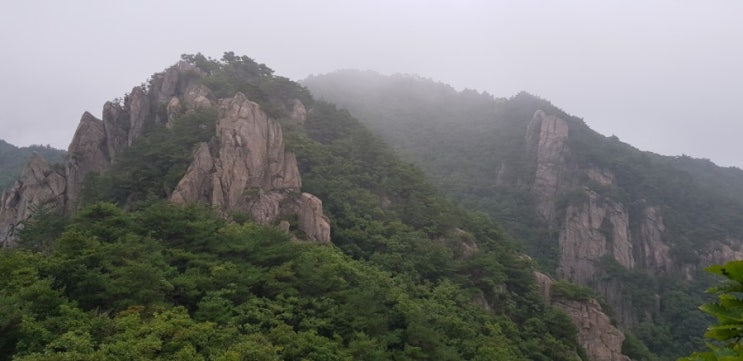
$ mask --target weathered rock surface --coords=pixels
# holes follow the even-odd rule
[[[631,361],[629,357],[622,354],[621,349],[625,336],[618,328],[611,324],[611,320],[602,310],[600,305],[595,299],[579,300],[568,300],[553,296],[552,291],[553,280],[549,276],[535,271],[535,276],[540,292],[546,301],[566,313],[578,330],[578,341],[585,351],[589,361]]]
[[[67,211],[73,211],[80,195],[82,184],[86,176],[94,172],[102,172],[110,166],[110,160],[108,153],[107,137],[104,128],[104,123],[86,111],[81,119],[72,141],[68,148],[68,158],[66,164],[66,172],[65,176],[67,183],[67,190],[65,196],[65,207]]]
[[[547,115],[541,110],[536,112],[527,127],[526,136],[527,147],[535,154],[537,167],[532,188],[533,193],[538,195],[536,207],[537,213],[549,224],[553,224],[556,216],[555,209],[561,179],[560,173],[564,168],[566,147],[565,142],[568,136],[569,129],[565,120],[552,115]]]
[[[208,202],[223,210],[249,213],[257,222],[272,223],[296,215],[298,222],[297,228],[306,234],[307,238],[320,242],[330,242],[330,228],[328,220],[323,214],[321,201],[315,196],[300,192],[301,182],[294,154],[285,150],[281,127],[241,93],[232,98],[224,100],[221,104],[216,138],[209,144],[200,144],[194,154],[194,160],[185,176],[170,197],[175,202]],[[3,193],[0,211],[0,246],[11,247],[16,244],[17,231],[24,220],[30,217],[35,207],[46,206],[59,207],[69,214],[76,211],[85,178],[92,173],[105,172],[122,152],[130,146],[154,124],[170,124],[174,117],[197,109],[214,106],[216,102],[210,89],[200,82],[204,73],[192,64],[181,62],[161,73],[153,76],[146,91],[144,86],[134,87],[122,103],[106,102],[101,121],[88,112],[84,113],[68,150],[68,159],[61,167],[52,168],[40,158],[32,159],[22,177],[12,188]],[[304,121],[307,111],[299,100],[293,103],[291,117],[298,122]]]
[[[172,194],[171,200],[177,203],[206,202],[224,211],[248,212],[255,221],[266,224],[273,223],[288,215],[297,215],[298,227],[309,239],[321,242],[330,242],[330,225],[322,210],[322,202],[316,197],[307,193],[300,193],[301,181],[294,154],[285,150],[281,126],[269,118],[256,103],[250,101],[241,93],[220,102],[216,134],[210,145],[201,144],[194,153],[194,160]]]
[[[23,223],[37,210],[48,206],[55,207],[63,202],[66,182],[62,169],[54,168],[39,155],[35,153],[29,161],[23,171],[21,180],[15,182],[14,186],[0,194],[0,247],[15,247],[17,233],[23,227]]]
[[[569,134],[568,123],[560,118],[537,111],[527,126],[525,139],[530,156],[535,162],[535,172],[531,190],[535,198],[536,211],[555,236],[559,251],[558,276],[573,282],[592,287],[605,297],[619,319],[626,325],[631,325],[639,319],[626,299],[621,283],[607,280],[600,266],[608,256],[628,270],[638,268],[656,273],[673,271],[673,263],[669,247],[662,238],[665,227],[660,209],[656,206],[640,203],[631,205],[636,210],[632,214],[628,205],[612,197],[611,189],[616,186],[616,178],[612,171],[587,164],[573,162],[567,140]]]
[[[151,112],[150,102],[142,87],[134,87],[129,96],[125,105],[129,109],[130,121],[127,146],[133,145],[134,141],[142,135],[149,124]]]
[[[572,204],[568,205],[562,229],[559,234],[560,262],[558,272],[562,277],[581,284],[589,284],[597,274],[594,263],[605,255],[612,255],[617,262],[626,268],[630,269],[634,267],[633,245],[629,235],[629,217],[622,204],[601,197],[595,192],[588,190],[584,192],[587,198],[585,203]]]
[[[306,120],[307,115],[307,111],[303,103],[298,99],[294,99],[292,103],[292,109],[289,118],[298,123],[303,124]]]

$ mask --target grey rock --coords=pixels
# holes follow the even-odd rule
[[[66,181],[61,169],[54,168],[39,155],[34,154],[24,169],[20,180],[16,181],[13,186],[0,195],[0,247],[16,247],[18,233],[23,227],[23,222],[30,218],[35,211],[43,207],[56,207],[63,202],[66,185]]]

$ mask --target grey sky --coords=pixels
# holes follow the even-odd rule
[[[506,97],[523,90],[546,98],[569,113],[583,118],[592,128],[606,135],[614,134],[639,148],[665,154],[710,158],[718,164],[743,167],[740,138],[743,133],[743,117],[739,108],[743,101],[743,1],[731,0],[688,1],[670,0],[646,1],[435,1],[341,1],[224,1],[214,0],[142,1],[26,1],[4,1],[0,15],[0,80],[0,138],[17,145],[48,144],[65,149],[84,110],[99,117],[104,101],[121,96],[179,59],[180,54],[200,52],[216,58],[228,49],[267,64],[279,74],[296,80],[341,68],[373,69],[383,73],[415,73],[461,88],[471,88]]]

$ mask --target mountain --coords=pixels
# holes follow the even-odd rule
[[[630,334],[625,345],[628,355],[639,360],[637,337],[661,359],[671,360],[702,347],[701,336],[708,321],[696,308],[705,300],[699,293],[712,283],[702,271],[705,266],[743,257],[743,172],[736,168],[721,168],[706,160],[663,156],[639,150],[614,137],[603,136],[590,129],[582,119],[570,115],[543,99],[524,92],[510,98],[499,98],[472,90],[457,91],[448,85],[416,76],[402,75],[385,76],[367,71],[347,70],[308,78],[303,82],[317,98],[334,102],[356,116],[408,160],[421,167],[437,186],[464,206],[486,212],[502,223],[508,232],[524,242],[527,253],[536,259],[543,273],[589,287],[610,305],[617,322]]]
[[[27,147],[17,147],[0,139],[0,190],[10,187],[14,181],[20,178],[23,167],[35,152],[43,157],[53,162],[59,162],[65,157],[65,151],[52,148],[51,146],[34,145]]]
[[[585,289],[535,272],[532,259],[520,252],[513,240],[486,216],[471,212],[448,201],[413,164],[406,163],[348,112],[313,98],[306,89],[245,56],[226,53],[220,61],[199,55],[184,55],[179,63],[153,76],[147,84],[133,88],[121,102],[106,102],[101,120],[84,113],[63,164],[52,164],[38,154],[26,165],[21,180],[3,193],[0,226],[4,249],[0,255],[0,359],[28,360],[203,359],[318,360],[626,360],[619,350],[624,337]],[[595,334],[609,334],[610,338],[586,339]]]

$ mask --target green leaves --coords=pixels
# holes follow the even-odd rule
[[[743,359],[743,300],[742,296],[743,288],[743,260],[729,261],[724,265],[715,265],[708,267],[706,271],[728,278],[723,285],[711,288],[707,291],[718,295],[718,302],[705,304],[699,307],[702,311],[715,317],[719,323],[709,326],[704,336],[711,342],[707,345],[712,351],[693,354],[689,357],[680,359],[680,361],[697,361],[720,360],[730,361]]]

